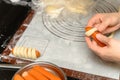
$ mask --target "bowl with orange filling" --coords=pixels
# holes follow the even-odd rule
[[[16,72],[13,77],[12,80],[67,80],[66,76],[62,69],[56,65],[52,63],[48,62],[44,62],[43,61],[39,62],[31,63],[25,66]]]

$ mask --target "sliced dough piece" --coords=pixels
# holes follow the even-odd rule
[[[97,28],[92,28],[92,29],[86,32],[85,35],[87,36],[91,36],[96,30],[97,32]],[[114,34],[114,32],[113,32],[107,37],[109,38],[113,38]]]
[[[20,57],[20,47],[16,47],[16,56],[19,57]]]
[[[66,1],[66,5],[65,5],[67,9],[71,12],[78,13],[80,13],[84,15],[87,14],[91,6],[94,6],[92,5],[94,2],[94,0],[64,0]]]
[[[70,5],[68,5],[67,8],[69,10],[72,12],[77,13],[87,14],[87,12],[84,7],[80,6],[79,7],[75,6],[74,7]]]
[[[36,59],[37,58],[36,53],[36,49],[34,48],[32,48],[32,53],[31,51],[32,55],[32,59]]]
[[[14,47],[12,50],[12,54],[17,57],[31,59],[38,59],[36,58],[40,57],[41,53],[37,50],[34,48],[32,48],[28,47],[30,48],[26,47],[20,46],[22,47]]]
[[[20,49],[17,50],[19,54],[19,57],[22,57],[21,51],[22,47],[17,47]]]
[[[21,57],[25,57],[24,52],[24,47],[21,47],[20,50],[20,55]]]
[[[86,32],[85,33],[86,36],[91,36],[96,30],[97,32],[97,28],[92,28],[92,29]]]
[[[13,52],[12,50],[13,55],[17,56],[17,55],[16,52],[17,54],[17,49],[16,48],[18,47],[14,47]]]
[[[23,53],[26,59],[27,57],[28,59],[28,50],[25,46],[24,49]]]
[[[56,18],[60,15],[61,11],[65,8],[64,7],[56,5],[49,5],[45,8],[45,12],[48,13],[46,14],[52,18]]]
[[[27,51],[28,55],[27,58],[32,58],[32,48],[28,48],[28,53]]]

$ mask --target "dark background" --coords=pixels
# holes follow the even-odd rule
[[[17,70],[18,69],[14,69],[4,68],[0,68],[0,80],[11,80],[12,78],[12,77]],[[67,77],[68,80],[78,80],[80,79],[76,79],[71,77]]]

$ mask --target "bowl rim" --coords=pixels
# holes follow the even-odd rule
[[[34,62],[27,64],[21,68],[16,72],[15,73],[12,78],[11,80],[15,80],[13,79],[15,75],[15,74],[28,67],[34,65],[36,65],[39,64],[37,65],[44,64],[42,65],[46,64],[54,67],[58,69],[62,74],[65,80],[67,80],[67,78],[65,72],[57,65],[51,62],[45,61],[38,61]]]

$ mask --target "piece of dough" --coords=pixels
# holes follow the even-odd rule
[[[57,5],[48,5],[47,7],[46,5],[45,11],[49,17],[50,16],[52,18],[56,18],[60,15],[61,11],[65,8],[64,7]]]
[[[28,52],[27,54],[28,49],[25,47],[24,46],[23,56],[24,54],[25,58],[28,58]]]
[[[36,59],[36,57],[37,57],[35,48],[33,48],[31,53],[32,55],[32,59]]]
[[[27,51],[28,57],[28,58],[32,58],[32,48],[28,48],[28,53]]]
[[[86,36],[91,36],[96,30],[97,32],[97,28],[92,28],[92,29],[86,32],[85,33]]]
[[[88,11],[94,2],[93,0],[65,0],[66,2],[66,8],[71,12],[77,13],[86,14],[88,13]]]
[[[17,57],[21,58],[34,59],[38,59],[36,58],[40,57],[40,52],[34,48],[20,47],[14,47],[12,50],[12,54],[16,56]]]
[[[97,32],[97,28],[92,28],[92,29],[86,32],[85,33],[86,36],[91,36],[96,30]],[[114,34],[114,32],[113,32],[107,37],[109,38],[113,38]]]

